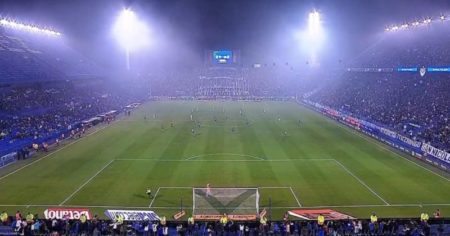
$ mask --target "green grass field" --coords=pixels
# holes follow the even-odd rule
[[[280,218],[285,211],[298,208],[331,208],[358,217],[368,217],[372,211],[383,217],[418,217],[423,210],[430,214],[439,207],[445,217],[450,215],[450,181],[447,174],[433,171],[392,151],[388,147],[339,124],[295,103],[283,102],[154,102],[145,104],[133,112],[131,117],[124,117],[104,129],[100,129],[83,138],[41,157],[17,163],[0,170],[0,210],[6,210],[12,214],[18,209],[41,214],[49,206],[87,206],[100,216],[105,209],[146,209],[150,208],[160,215],[173,215],[178,211],[181,199],[188,214],[192,209],[192,187],[205,187],[208,182],[214,187],[260,187],[260,208],[267,207],[270,198],[273,206],[273,217]],[[150,186],[157,195],[153,201],[147,198],[145,191]],[[190,118],[191,111],[195,120],[200,122],[200,129]]]

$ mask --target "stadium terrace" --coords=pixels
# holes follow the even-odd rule
[[[362,4],[357,0],[328,2],[306,1],[171,1],[39,1],[13,1],[1,3],[0,36],[0,235],[305,235],[450,235],[450,33],[448,13],[450,1],[369,1]],[[390,25],[380,33],[380,25]]]

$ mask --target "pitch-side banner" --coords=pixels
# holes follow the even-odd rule
[[[290,210],[289,209],[288,214],[295,217],[306,220],[316,220],[317,218],[320,214],[324,216],[326,220],[340,220],[355,219],[355,218],[347,214],[332,210],[333,209],[293,209],[295,210]]]
[[[450,153],[448,153],[442,150],[436,148],[428,144],[424,143],[423,144],[421,150],[428,155],[430,155],[439,159],[445,162],[450,164]]]
[[[116,216],[120,215],[124,217],[122,218],[127,221],[142,221],[144,220],[155,221],[160,219],[158,215],[155,212],[151,211],[147,211],[127,210],[107,210],[103,213],[110,219],[116,219]]]
[[[45,220],[46,219],[66,219],[64,218],[73,219],[80,219],[81,215],[85,214],[88,220],[92,219],[92,215],[88,208],[49,208],[44,211]]]

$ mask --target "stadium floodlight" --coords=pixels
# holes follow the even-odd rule
[[[148,45],[149,41],[148,29],[145,23],[139,20],[134,12],[129,9],[124,9],[120,14],[114,26],[114,34],[120,46],[124,48],[126,52],[126,57],[127,69],[130,70],[129,57],[131,52],[136,51],[143,48]]]
[[[25,24],[10,20],[6,19],[0,19],[0,25],[2,26],[11,28],[16,29],[23,30],[31,32],[43,33],[44,34],[56,36],[60,36],[62,34],[61,33],[47,28],[43,28],[32,25]]]
[[[444,21],[446,19],[444,15],[441,15],[440,18],[440,20]]]
[[[315,36],[320,36],[322,30],[321,23],[321,18],[319,12],[318,13],[315,9],[313,12],[309,13],[308,28],[310,35]]]
[[[415,21],[411,24],[414,26],[417,26],[421,23],[419,21]]]
[[[428,24],[431,23],[432,19],[430,18],[428,18],[423,21],[424,24]]]
[[[409,27],[409,25],[407,24],[402,24],[400,27],[400,28],[405,29]]]

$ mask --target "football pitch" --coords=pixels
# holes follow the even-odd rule
[[[162,101],[143,104],[128,117],[123,117],[108,126],[98,128],[86,136],[35,158],[8,166],[0,170],[0,210],[6,210],[12,215],[16,210],[36,212],[40,215],[49,207],[86,207],[102,217],[105,209],[122,209],[152,210],[169,218],[179,211],[181,204],[189,216],[193,207],[193,187],[204,188],[209,182],[212,187],[241,188],[257,188],[259,192],[259,207],[267,209],[270,203],[273,218],[280,219],[287,210],[303,208],[330,208],[357,217],[367,218],[374,211],[380,217],[418,217],[421,212],[433,213],[438,207],[446,218],[450,213],[450,180],[448,174],[440,172],[393,151],[389,147],[293,102]],[[150,187],[155,197],[150,200],[144,191]]]

